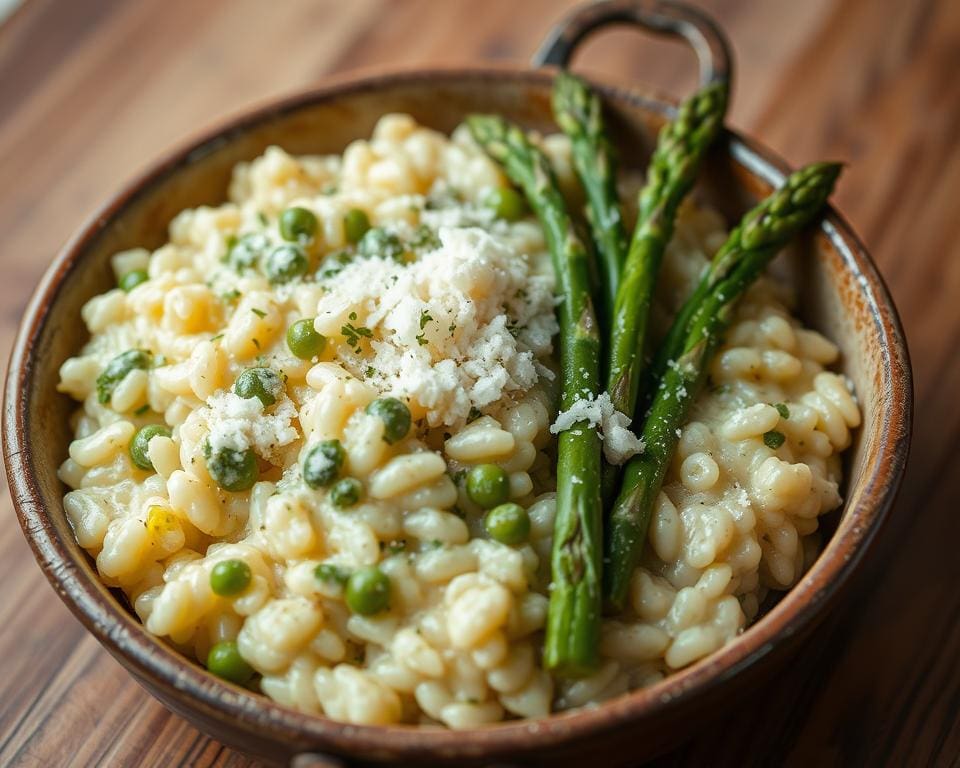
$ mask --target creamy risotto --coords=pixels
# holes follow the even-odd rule
[[[789,292],[767,277],[750,288],[712,366],[656,505],[641,566],[635,570],[627,612],[603,623],[600,668],[585,680],[554,679],[540,665],[554,511],[556,422],[553,277],[540,226],[502,194],[491,207],[490,193],[508,188],[500,171],[460,128],[449,138],[391,114],[341,156],[296,158],[275,147],[235,169],[226,204],[184,211],[172,222],[166,246],[118,252],[111,262],[120,286],[90,300],[82,310],[91,341],[61,368],[60,390],[81,403],[73,422],[76,437],[60,470],[69,520],[106,584],[122,589],[148,630],[226,678],[255,687],[280,703],[352,723],[439,723],[456,729],[587,705],[650,683],[715,651],[753,621],[769,592],[794,585],[818,550],[818,516],[839,506],[840,455],[860,419],[846,380],[829,370],[838,347],[791,316]],[[654,320],[662,328],[726,235],[718,214],[691,204],[683,209],[665,259]],[[592,407],[608,459],[619,464],[640,449],[623,416]],[[543,140],[569,194],[577,194],[563,137]],[[485,506],[506,505],[495,528],[484,524]]]

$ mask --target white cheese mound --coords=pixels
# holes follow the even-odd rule
[[[289,398],[282,396],[268,413],[259,398],[242,398],[230,391],[221,391],[209,397],[205,408],[198,409],[197,417],[206,421],[209,428],[208,442],[212,451],[224,449],[243,451],[251,448],[264,459],[277,463],[279,449],[297,440],[299,435],[294,423],[297,418],[297,409]]]
[[[429,426],[464,424],[472,408],[481,409],[513,393],[522,394],[538,381],[538,363],[552,352],[552,337],[559,330],[554,315],[553,276],[549,270],[538,271],[533,261],[502,238],[476,227],[456,228],[442,226],[438,232],[440,247],[407,264],[377,258],[359,259],[342,269],[330,283],[329,292],[320,299],[315,324],[318,332],[347,339],[337,352],[340,364],[384,393],[412,401],[424,412]],[[370,331],[369,340],[350,346],[350,336],[342,332],[346,321]]]
[[[599,428],[603,446],[604,455],[608,463],[619,466],[635,455],[643,452],[645,443],[629,429],[631,419],[615,408],[608,393],[604,392],[595,398],[590,397],[578,399],[569,409],[560,413],[549,431],[554,435],[570,429],[577,423],[586,421],[591,428]]]

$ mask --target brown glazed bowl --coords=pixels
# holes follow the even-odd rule
[[[616,0],[585,6],[561,25],[535,59],[535,68],[474,68],[407,72],[334,83],[245,114],[165,158],[113,198],[62,250],[44,277],[27,310],[12,355],[5,391],[3,437],[8,480],[23,530],[50,582],[70,609],[143,686],[168,707],[220,741],[275,764],[316,765],[430,764],[439,765],[575,765],[590,757],[611,764],[635,764],[688,735],[694,719],[718,710],[812,629],[860,563],[892,503],[904,469],[911,430],[912,382],[904,336],[893,303],[868,254],[844,219],[834,209],[781,261],[795,265],[803,318],[841,345],[843,371],[855,382],[864,420],[847,459],[845,506],[821,555],[802,580],[756,623],[722,650],[654,685],[593,708],[469,731],[348,725],[293,710],[219,680],[146,632],[119,596],[101,584],[90,559],[76,543],[62,507],[63,487],[55,474],[71,439],[68,418],[74,404],[54,391],[60,364],[86,341],[79,308],[92,296],[113,286],[107,258],[116,251],[136,246],[159,247],[172,217],[182,209],[223,201],[231,168],[275,143],[294,153],[339,153],[354,138],[368,136],[379,115],[400,110],[441,131],[451,131],[469,111],[499,112],[531,128],[552,131],[549,100],[552,72],[540,65],[565,66],[581,38],[597,27],[618,21],[687,40],[699,54],[702,81],[729,78],[728,48],[716,27],[696,11],[677,4],[644,5]],[[720,139],[704,171],[701,193],[732,220],[782,181],[789,168],[767,149],[730,131]],[[642,170],[657,132],[674,107],[643,92],[600,86],[623,161]]]

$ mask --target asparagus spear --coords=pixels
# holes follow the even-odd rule
[[[645,394],[651,397],[654,384],[662,378],[668,363],[679,355],[690,322],[706,296],[731,272],[741,258],[745,246],[737,234],[743,229],[750,246],[759,246],[775,237],[773,215],[788,222],[810,215],[808,209],[814,206],[819,209],[823,202],[809,199],[810,193],[801,193],[800,189],[810,180],[835,167],[837,176],[840,170],[833,164],[816,163],[807,166],[788,177],[783,187],[749,212],[715,255],[694,291],[682,305],[657,351],[645,377]]]
[[[793,173],[780,189],[747,214],[722,247],[694,295],[697,301],[678,322],[683,330],[680,341],[670,355],[643,427],[644,453],[634,457],[625,467],[621,489],[611,514],[605,553],[604,596],[613,609],[621,608],[645,538],[652,508],[678,440],[679,433],[691,405],[706,376],[706,369],[732,316],[736,302],[781,248],[818,213],[832,190],[841,168],[837,163],[817,163]]]
[[[545,665],[565,675],[580,675],[596,666],[598,659],[601,599],[600,592],[602,535],[602,510],[600,496],[600,442],[596,431],[581,422],[560,434],[558,447],[557,504],[552,556],[552,582],[544,652]],[[590,264],[584,246],[577,237],[548,160],[528,139],[522,129],[496,116],[473,115],[466,120],[474,138],[524,192],[531,207],[540,219],[552,258],[562,301],[559,307],[561,378],[561,407],[567,411],[578,399],[598,395],[600,383],[599,367],[600,341],[590,290]]]
[[[616,298],[609,356],[607,387],[613,403],[622,412],[632,416],[635,410],[649,310],[664,250],[672,236],[678,207],[694,183],[702,160],[721,128],[727,104],[728,88],[727,83],[714,83],[700,90],[681,105],[675,119],[662,128],[647,173],[647,181],[639,196],[638,220],[633,235]]]
[[[622,218],[616,180],[614,151],[606,132],[600,99],[584,82],[569,73],[561,72],[556,76],[552,93],[553,112],[558,125],[571,140],[573,164],[587,196],[587,216],[597,251],[601,258],[604,305],[610,314],[614,306],[622,268],[627,249],[627,237]]]

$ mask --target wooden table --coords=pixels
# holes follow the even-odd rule
[[[744,709],[725,713],[685,747],[663,759],[663,765],[747,764],[846,765],[956,763],[960,754],[960,539],[958,438],[960,434],[960,353],[960,83],[960,4],[951,0],[763,0],[712,0],[702,3],[720,19],[733,40],[739,68],[731,123],[776,149],[795,164],[828,156],[850,162],[835,200],[862,234],[891,286],[907,330],[916,371],[917,415],[912,461],[897,509],[845,614],[833,617],[786,673],[759,689]],[[542,0],[282,0],[28,0],[0,30],[0,257],[2,261],[0,343],[7,350],[30,291],[57,249],[86,216],[137,170],[199,127],[256,102],[314,84],[329,73],[370,67],[526,59],[549,27],[573,3]],[[252,762],[203,736],[144,693],[67,612],[34,564],[4,493],[0,523],[0,765],[246,766]],[[582,67],[614,80],[651,83],[671,93],[684,93],[693,85],[696,66],[681,47],[618,30],[587,46]]]

